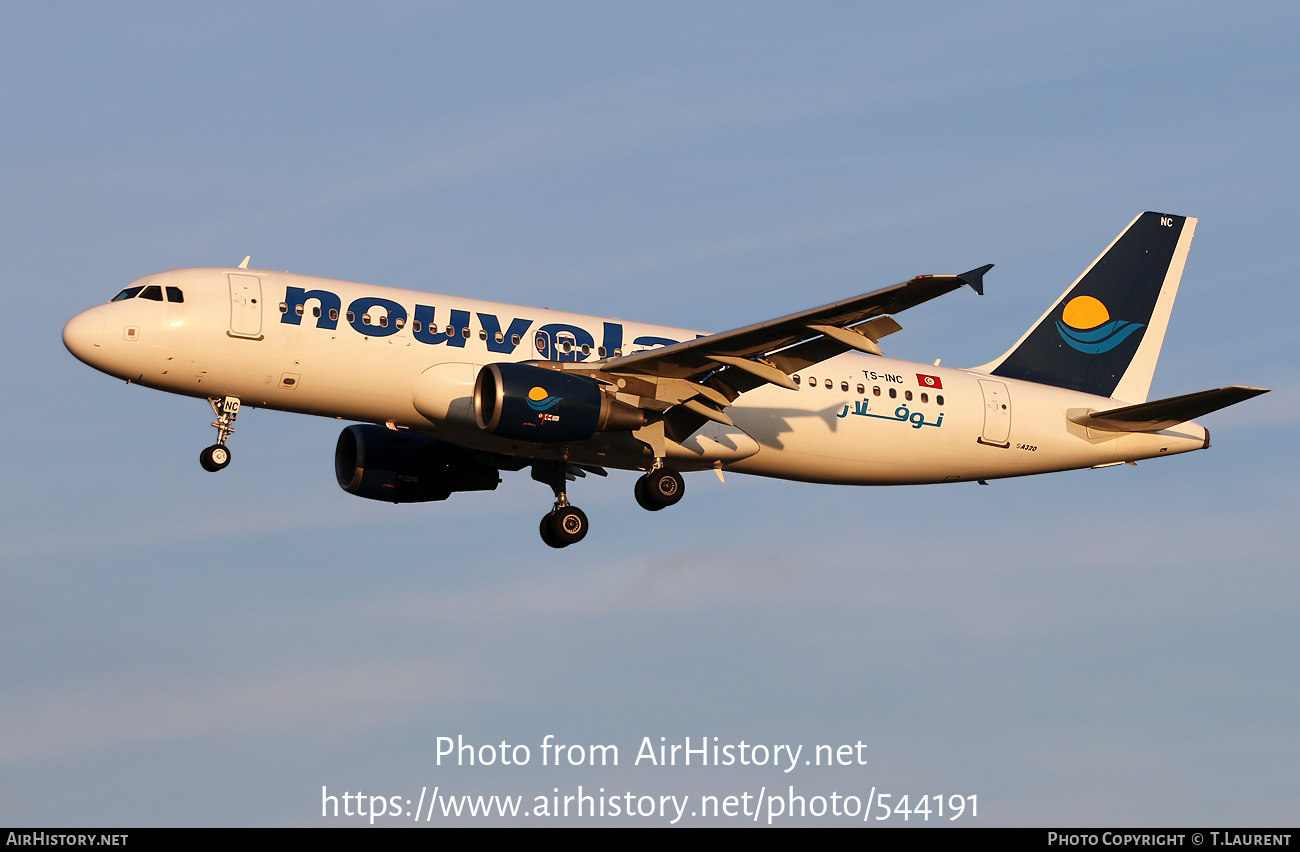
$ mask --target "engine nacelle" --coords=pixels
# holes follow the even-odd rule
[[[495,435],[528,442],[564,442],[585,440],[600,431],[628,431],[640,428],[645,422],[644,412],[635,406],[618,401],[598,382],[588,377],[517,363],[499,363],[485,366],[479,371],[474,390],[474,414],[479,427]]]
[[[354,425],[342,430],[336,447],[335,464],[338,482],[345,491],[364,498],[396,503],[439,501],[447,499],[452,492],[495,490],[500,481],[498,469],[473,459],[464,450],[426,436],[405,430],[395,431],[376,425]]]

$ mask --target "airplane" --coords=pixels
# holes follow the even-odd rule
[[[446,500],[453,492],[495,490],[502,472],[530,468],[532,478],[551,487],[555,503],[539,524],[543,542],[558,549],[581,541],[590,529],[586,514],[568,502],[568,482],[612,468],[640,472],[633,494],[643,508],[657,512],[683,499],[683,472],[712,470],[819,483],[886,485],[966,482],[1113,465],[1208,448],[1210,433],[1193,419],[1268,391],[1237,385],[1148,402],[1147,395],[1198,220],[1148,211],[1135,219],[1005,354],[979,367],[957,369],[885,358],[879,341],[902,328],[893,315],[968,285],[980,296],[989,264],[957,275],[921,275],[894,286],[719,334],[248,268],[187,268],[146,276],[65,324],[62,341],[74,357],[105,373],[143,386],[209,401],[218,439],[199,456],[204,470],[219,472],[232,460],[228,440],[244,407],[265,408],[358,421],[344,428],[335,447],[335,470],[340,487],[355,496],[398,503]]]

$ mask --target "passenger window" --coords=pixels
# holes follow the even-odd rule
[[[133,287],[124,289],[111,300],[113,302],[131,299],[136,297],[144,287]]]
[[[380,327],[387,327],[389,318],[387,314],[380,314],[378,323]]]
[[[511,336],[511,342],[512,346],[518,346],[521,340],[520,335],[516,334]]]
[[[395,321],[396,328],[400,329],[405,326],[405,319],[399,316]]]
[[[828,378],[824,380],[824,385],[826,389],[833,389],[833,380]]]
[[[920,401],[923,403],[928,403],[929,401],[927,393],[922,392],[920,396]]]
[[[944,405],[944,399],[942,395],[937,395],[936,400],[937,404],[941,406]]]
[[[156,285],[151,285],[144,288],[143,292],[140,294],[140,298],[156,301],[163,301],[163,294],[160,286]]]
[[[810,376],[809,381],[809,385],[810,389],[817,388],[817,380],[813,377]]]
[[[909,390],[904,391],[904,397],[906,401],[911,401],[913,398],[913,393]]]
[[[841,383],[841,388],[842,392],[847,392],[849,389],[849,385],[846,381]]]
[[[597,349],[598,353],[598,358],[603,359],[606,357],[606,351],[605,347],[601,346]]]
[[[796,385],[800,385],[801,383],[801,378],[799,375],[795,375],[794,377],[793,375],[793,380]]]
[[[350,324],[355,322],[355,313],[352,311],[348,311],[346,314],[346,321]]]
[[[297,316],[301,317],[304,313],[304,306],[301,304],[297,304],[295,307],[295,312]]]
[[[313,307],[313,318],[320,318],[321,314],[321,309],[319,305]]]
[[[363,314],[362,319],[362,325],[371,325],[371,316],[367,313],[368,314]]]
[[[330,309],[329,313],[329,317],[331,321],[337,322],[339,314],[337,309]]]
[[[480,340],[486,341],[487,337],[487,333],[485,329],[481,329],[479,334]]]
[[[897,390],[894,388],[889,388],[889,395],[891,399],[897,397]]]
[[[454,326],[448,325],[445,330],[445,335],[448,337],[455,337],[455,331]]]
[[[413,333],[420,333],[422,328],[422,324],[417,320],[412,322]]]
[[[279,311],[283,314],[287,314],[288,308],[287,304],[284,301],[279,304]]]
[[[178,287],[169,286],[165,288],[168,302],[179,303],[184,303],[183,293]]]
[[[865,395],[865,388],[863,384],[858,384],[856,389],[858,395]]]
[[[881,396],[881,389],[878,385],[873,388],[873,395],[877,396]]]
[[[589,345],[584,343],[581,347],[581,352],[584,356],[588,356],[591,350]]]
[[[462,334],[465,339],[470,338],[471,334],[470,330],[468,326],[467,326],[462,329]]]

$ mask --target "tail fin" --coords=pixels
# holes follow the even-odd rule
[[[1196,225],[1197,219],[1147,212],[1138,216],[1006,354],[977,370],[1006,378],[1025,380],[1138,403],[1145,403]]]

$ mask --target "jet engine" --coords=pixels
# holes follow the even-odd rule
[[[479,427],[501,437],[530,442],[565,442],[586,440],[598,431],[628,431],[640,428],[645,422],[645,414],[640,408],[617,400],[596,380],[583,376],[516,363],[496,363],[481,368],[475,384],[473,402],[476,421]]]
[[[452,492],[495,490],[500,481],[498,469],[474,459],[464,450],[421,434],[405,430],[393,431],[379,425],[354,425],[342,430],[336,447],[335,465],[338,482],[345,491],[364,498],[396,503],[439,501],[447,499]]]

